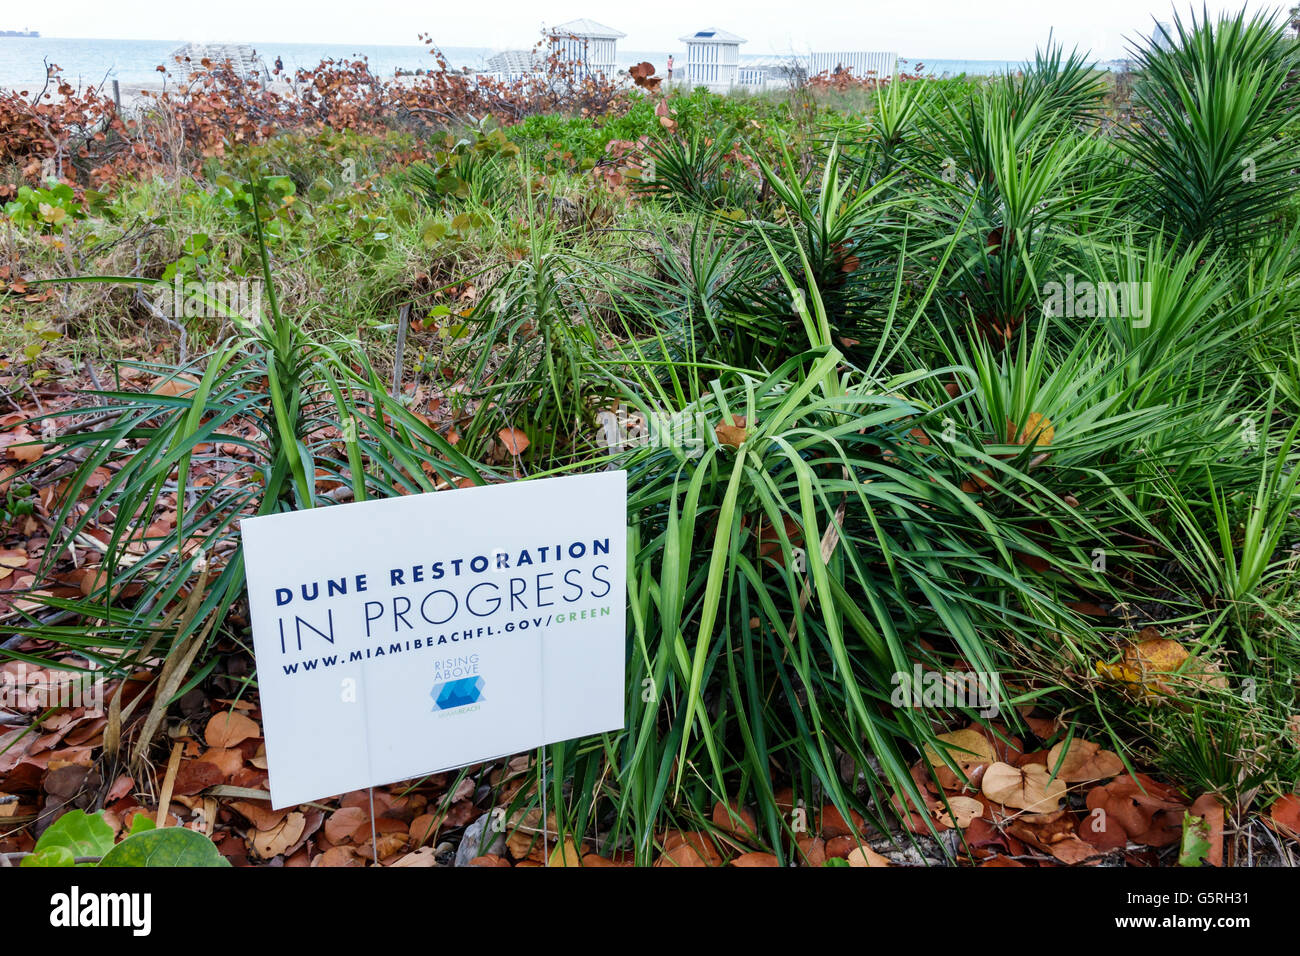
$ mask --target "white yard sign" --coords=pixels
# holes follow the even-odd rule
[[[523,751],[540,745],[624,727],[626,474],[608,472],[448,491],[250,518],[242,528],[272,804],[278,808]]]

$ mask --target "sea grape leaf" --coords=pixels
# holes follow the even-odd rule
[[[195,831],[180,827],[168,827],[161,829],[147,830],[128,837],[106,854],[100,864],[101,867],[226,867],[231,865],[207,837]]]
[[[34,848],[36,854],[58,847],[66,848],[73,857],[102,857],[113,848],[114,830],[104,819],[103,810],[89,816],[82,809],[75,809],[66,813],[57,820],[41,835]],[[42,863],[33,865],[72,865]]]

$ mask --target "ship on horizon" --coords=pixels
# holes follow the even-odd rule
[[[4,30],[0,30],[0,37],[35,38],[41,37],[39,31],[26,30],[20,31]]]

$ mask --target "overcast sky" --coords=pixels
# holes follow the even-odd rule
[[[636,4],[599,3],[594,0],[495,0],[489,3],[417,3],[410,0],[317,0],[310,2],[247,0],[183,3],[154,0],[67,0],[37,5],[6,0],[0,7],[0,29],[29,27],[51,37],[283,41],[373,44],[415,44],[418,32],[431,32],[443,46],[520,47],[532,45],[542,25],[586,16],[626,32],[625,50],[676,50],[680,34],[710,27],[727,29],[748,39],[741,51],[752,54],[784,53],[793,50],[891,50],[904,56],[937,59],[1022,59],[1054,29],[1058,39],[1092,49],[1100,59],[1122,56],[1125,37],[1149,33],[1154,19],[1169,20],[1173,5],[1163,0],[808,0],[758,7],[750,0],[657,0]],[[1278,10],[1278,4],[1246,0],[1250,10]],[[1207,4],[1212,11],[1239,9],[1239,2]]]

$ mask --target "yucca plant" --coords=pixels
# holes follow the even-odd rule
[[[1261,655],[1283,655],[1293,666],[1300,665],[1300,649],[1293,643],[1300,635],[1286,607],[1295,597],[1297,556],[1281,547],[1300,525],[1294,513],[1300,505],[1300,451],[1295,444],[1300,422],[1293,424],[1279,440],[1270,426],[1272,405],[1263,407],[1260,427],[1238,435],[1238,448],[1225,448],[1224,452],[1250,456],[1257,478],[1253,488],[1237,491],[1221,488],[1215,480],[1215,470],[1209,466],[1195,494],[1169,482],[1161,488],[1178,528],[1177,547],[1173,551],[1198,587],[1206,594],[1216,614],[1232,623],[1230,639],[1251,663]],[[1291,635],[1280,646],[1260,649],[1253,635],[1261,626]],[[1202,492],[1209,501],[1197,500]]]
[[[1300,297],[1300,229],[1293,225],[1286,234],[1276,236],[1273,244],[1247,263],[1239,285],[1240,296],[1249,301],[1256,316],[1254,332],[1246,340],[1246,346],[1258,364],[1261,380],[1275,390],[1279,403],[1291,417],[1300,416],[1300,312],[1297,308]]]
[[[1101,196],[1103,184],[1086,173],[1100,161],[1095,139],[1079,134],[1059,134],[1044,124],[1044,109],[1036,103],[1023,113],[1014,113],[1013,102],[1004,92],[972,105],[972,126],[948,146],[960,149],[956,158],[945,157],[942,175],[939,156],[930,177],[930,188],[918,194],[916,217],[918,238],[913,254],[918,270],[928,271],[924,261],[950,242],[957,242],[939,299],[947,312],[964,317],[992,341],[1011,342],[1020,326],[1042,310],[1040,288],[1060,273],[1071,271],[1078,254],[1077,232],[1080,222],[1096,212],[1090,207],[1105,203]]]
[[[757,197],[757,189],[752,177],[728,156],[735,147],[737,133],[733,126],[719,125],[708,128],[694,127],[677,134],[665,133],[654,139],[646,149],[645,171],[632,185],[640,194],[659,198],[685,210],[700,211],[739,211],[750,207]]]
[[[841,131],[838,139],[845,147],[845,162],[862,170],[862,176],[869,182],[885,178],[906,166],[921,146],[920,139],[926,103],[937,94],[937,86],[927,83],[905,81],[896,76],[875,87],[870,112],[855,130]]]
[[[804,177],[788,144],[783,142],[779,170],[762,160],[763,173],[778,206],[772,221],[753,221],[751,225],[767,241],[754,243],[748,275],[756,287],[760,276],[772,276],[773,263],[768,254],[774,249],[784,267],[798,273],[802,259],[806,259],[808,280],[815,284],[831,316],[832,327],[846,327],[864,295],[863,285],[892,286],[892,263],[880,264],[867,244],[877,232],[897,229],[897,219],[891,215],[891,203],[886,200],[887,181],[869,182],[864,176],[844,167],[839,143],[832,143],[821,165]]]
[[[1063,46],[1052,41],[1050,37],[1045,48],[1036,48],[1034,58],[1026,64],[1019,79],[1007,78],[1014,91],[1013,102],[1018,104],[1017,113],[1035,106],[1041,107],[1051,123],[1063,132],[1072,129],[1082,129],[1096,124],[1105,92],[1103,75],[1090,60],[1088,54],[1075,47],[1067,55]]]
[[[526,188],[529,220],[527,255],[510,265],[487,289],[463,324],[454,347],[453,363],[464,384],[460,404],[469,448],[486,451],[486,442],[503,428],[521,428],[536,448],[532,454],[544,462],[567,453],[593,430],[595,413],[601,406],[601,377],[593,373],[601,354],[601,323],[589,291],[597,283],[582,260],[563,249],[534,206],[530,183]]]
[[[1151,223],[1177,235],[1186,246],[1205,240],[1237,246],[1247,245],[1258,237],[1258,227],[1279,214],[1294,186],[1294,147],[1285,135],[1300,118],[1300,87],[1292,77],[1300,62],[1300,50],[1268,13],[1249,16],[1244,9],[1234,15],[1225,14],[1212,22],[1207,12],[1188,21],[1176,14],[1170,44],[1147,41],[1133,50],[1140,76],[1133,95],[1139,113],[1122,143],[1143,174],[1138,196]]]
[[[1239,824],[1252,805],[1263,811],[1288,792],[1300,775],[1300,750],[1293,741],[1286,715],[1295,710],[1295,691],[1283,673],[1280,680],[1252,680],[1250,699],[1243,699],[1241,678],[1234,680],[1232,688],[1212,695],[1184,710],[1151,708],[1146,726],[1157,744],[1150,749],[1153,761],[1191,793],[1208,793],[1217,796]],[[1239,866],[1243,862],[1239,855],[1234,862]]]

